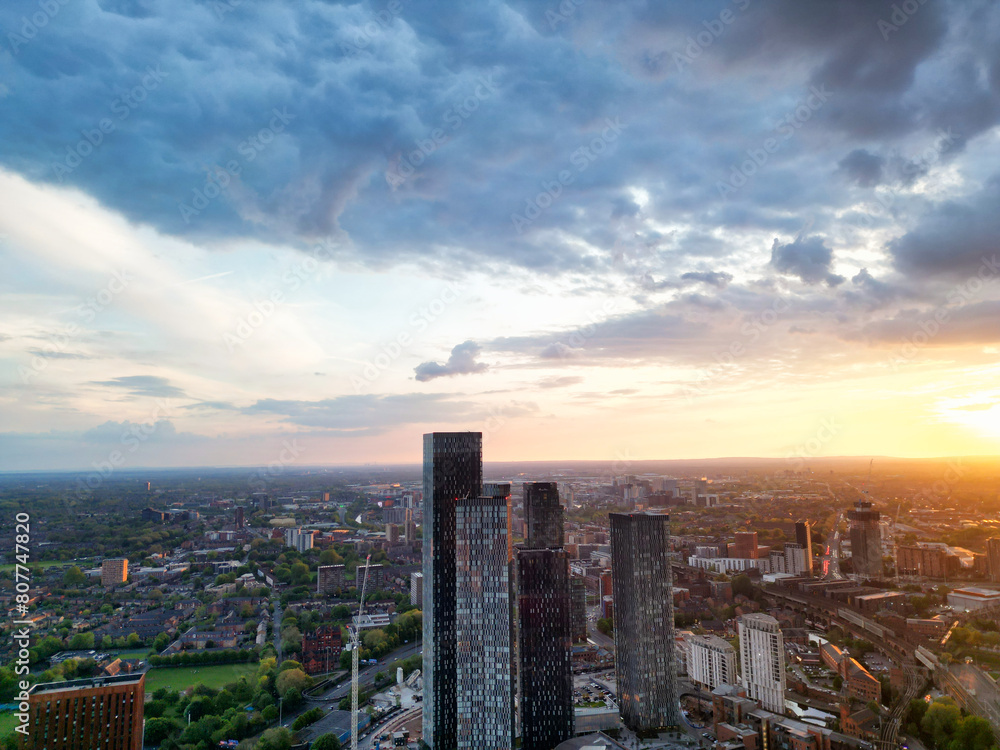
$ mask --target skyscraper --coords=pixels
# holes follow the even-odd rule
[[[785,678],[783,637],[777,620],[769,615],[755,613],[742,616],[739,620],[739,635],[742,670],[741,681],[749,699],[758,701],[765,710],[784,715]]]
[[[480,496],[482,489],[482,433],[430,433],[423,436],[423,673],[424,687],[422,740],[434,750],[451,750],[458,746],[457,722],[456,585],[456,509],[459,501]]]
[[[795,523],[795,527],[796,543],[802,546],[805,550],[806,564],[806,575],[813,576],[813,559],[812,540],[811,525],[809,521],[803,520]]]
[[[455,514],[456,577],[455,581],[456,733],[458,750],[510,750],[514,742],[513,654],[508,543],[509,537],[508,490],[505,495],[493,486],[491,495],[473,498],[457,499]]]
[[[525,516],[527,531],[525,548],[532,549],[562,548],[564,544],[563,509],[559,501],[558,484],[550,482],[523,483],[523,493]]]
[[[241,506],[237,506],[234,510],[234,525],[237,530],[242,530],[245,526],[245,509]]]
[[[669,516],[646,513],[610,514],[617,683],[622,721],[633,731],[680,725],[676,667],[673,608],[672,573],[669,551]]]
[[[526,543],[515,552],[515,576],[517,584],[518,650],[518,685],[522,750],[548,750],[573,736],[574,718],[572,691],[572,610],[569,576],[569,553],[562,549],[563,512],[555,483],[525,483],[524,488],[525,514],[529,524]]]
[[[32,750],[79,750],[86,749],[117,750],[143,750],[144,685],[145,673],[36,684],[29,691],[28,732],[21,747]]]
[[[853,569],[856,577],[866,579],[880,579],[883,574],[880,523],[880,513],[873,509],[871,501],[860,500],[855,503],[855,507],[847,513],[850,524],[850,535]]]
[[[996,537],[987,540],[986,547],[988,573],[991,581],[1000,582],[1000,538]]]

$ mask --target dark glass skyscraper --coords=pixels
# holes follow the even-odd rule
[[[800,521],[795,523],[796,543],[802,546],[805,551],[807,575],[813,575],[813,557],[812,542],[811,525],[809,521]]]
[[[569,555],[564,549],[518,549],[516,555],[519,661],[518,679],[522,750],[548,750],[573,736],[574,716],[572,689],[572,636],[570,618],[572,606],[570,598],[568,570]]]
[[[525,547],[532,549],[562,548],[564,544],[563,509],[560,504],[557,484],[548,482],[523,483],[524,508],[527,530]]]
[[[457,721],[456,622],[456,508],[458,501],[480,496],[482,489],[482,433],[432,433],[424,435],[423,464],[423,505],[424,529],[423,552],[423,669],[424,689],[423,712],[423,739],[433,750],[452,750],[458,746]]]
[[[671,564],[669,550],[669,516],[646,513],[610,514],[617,683],[622,721],[633,731],[680,725],[675,651]]]
[[[522,750],[548,750],[573,736],[574,718],[572,695],[572,604],[569,579],[569,555],[563,548],[563,512],[556,483],[524,483],[525,518],[528,526],[526,543],[516,551],[515,574],[517,585],[517,599],[519,659],[518,679]]]

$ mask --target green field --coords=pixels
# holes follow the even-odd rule
[[[114,657],[130,660],[131,659],[141,659],[145,660],[152,649],[146,648],[140,648],[140,649],[112,652]]]
[[[5,712],[0,713],[0,739],[13,732],[14,728],[17,724],[17,719],[13,713]]]
[[[217,689],[244,676],[254,675],[258,667],[257,663],[187,667],[162,667],[154,668],[147,672],[145,684],[146,693],[150,693],[162,687],[175,691],[181,691],[193,686],[202,685]]]

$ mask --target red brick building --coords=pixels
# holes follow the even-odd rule
[[[342,640],[339,628],[331,626],[322,626],[312,633],[304,634],[302,642],[302,663],[304,671],[308,674],[320,674],[336,668],[339,664],[339,658],[342,648]]]
[[[100,677],[62,682],[37,684],[30,689],[28,732],[22,743],[24,750],[142,750],[143,741],[144,693],[145,672],[141,674]]]

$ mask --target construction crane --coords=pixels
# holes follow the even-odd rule
[[[371,554],[366,557],[362,590],[358,615],[353,628],[349,628],[350,638],[349,648],[352,652],[352,719],[351,746],[352,750],[358,750],[359,666],[360,641],[359,632],[364,609],[364,600],[367,584]]]

